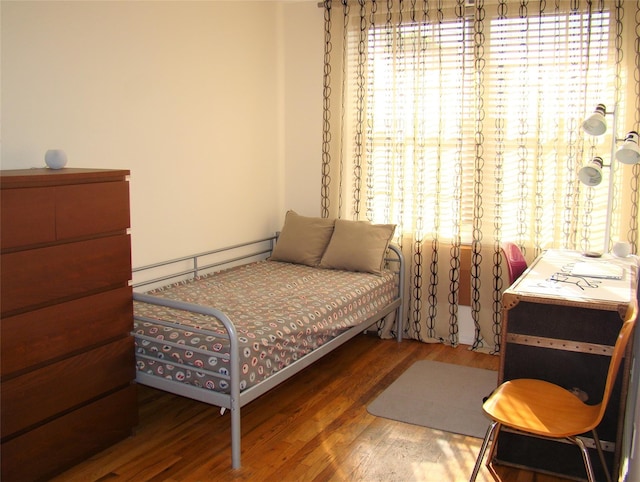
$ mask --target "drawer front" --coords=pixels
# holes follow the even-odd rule
[[[55,217],[55,193],[54,188],[31,188],[27,189],[3,189],[0,193],[0,245],[3,250],[24,246],[42,244],[54,242],[56,234]]]
[[[613,346],[615,343],[622,324],[622,320],[618,312],[570,306],[521,301],[507,312],[507,322],[505,327],[509,333],[514,333],[587,343],[592,343]]]
[[[124,232],[130,225],[129,204],[129,186],[127,181],[111,182],[62,186],[56,188],[56,236],[58,240],[62,240],[96,235],[102,233]]]
[[[0,395],[3,416],[0,421],[3,439],[24,429],[33,426],[67,410],[80,406],[90,400],[117,388],[127,386],[135,377],[134,345],[132,336],[117,341],[14,378],[2,383]]]
[[[10,253],[3,255],[0,267],[1,276],[0,299],[3,314],[17,314],[17,311],[33,307],[38,308],[121,286],[126,286],[131,278],[131,259],[129,235],[122,235]]]
[[[94,346],[129,334],[133,326],[132,287],[124,287],[118,289],[10,317],[3,318],[0,322],[0,366],[3,379],[14,373],[56,358],[62,358],[87,346]]]
[[[130,435],[133,427],[137,424],[136,386],[132,385],[41,426],[34,430],[2,444],[2,465],[1,480],[6,481],[39,480],[46,479],[67,469],[118,441]]]

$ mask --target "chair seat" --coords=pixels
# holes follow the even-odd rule
[[[596,426],[600,405],[587,405],[572,393],[561,387],[543,380],[529,379],[516,379],[501,384],[492,394],[483,405],[484,411],[493,419],[506,426],[537,435],[556,438],[572,436],[590,431]]]

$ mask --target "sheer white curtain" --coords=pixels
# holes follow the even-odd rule
[[[500,348],[500,301],[507,282],[499,248],[501,241],[516,241],[530,261],[545,248],[603,250],[607,199],[607,178],[599,188],[586,188],[577,181],[577,170],[595,154],[607,158],[613,138],[624,136],[623,127],[638,129],[638,5],[616,1],[495,2],[395,1],[325,1],[325,100],[322,203],[324,215],[398,224],[397,239],[410,263],[405,320],[406,335],[417,339],[459,344],[460,303],[469,304],[475,328],[474,348],[497,353]],[[615,176],[612,240],[629,240],[638,251],[638,168],[614,166],[604,172]],[[616,113],[619,131],[595,139],[582,133],[581,121],[600,102]]]

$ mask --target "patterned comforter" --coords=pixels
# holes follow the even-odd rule
[[[214,307],[225,313],[236,326],[240,346],[241,390],[251,387],[317,348],[347,329],[365,321],[394,300],[397,295],[397,276],[389,271],[380,275],[314,268],[308,266],[272,261],[259,261],[151,291],[150,295]],[[150,374],[222,392],[229,392],[229,382],[223,377],[229,373],[228,342],[223,325],[214,317],[181,311],[135,301],[134,306],[135,316],[157,318],[180,324],[176,327],[163,326],[150,321],[135,320],[137,369]]]

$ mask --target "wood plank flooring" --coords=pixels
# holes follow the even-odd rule
[[[227,481],[383,481],[388,482],[429,481],[440,482],[468,480],[481,440],[375,417],[367,413],[366,406],[416,360],[426,359],[490,369],[498,369],[499,357],[469,351],[465,346],[454,348],[408,341],[381,340],[371,334],[357,337],[283,384],[242,409],[242,469],[231,470],[229,414],[220,415],[218,408],[142,386],[139,390],[140,423],[134,435],[61,474],[55,481]],[[557,482],[563,479],[521,470],[498,467],[501,481],[528,482]],[[484,464],[477,481],[485,482],[493,480]]]

